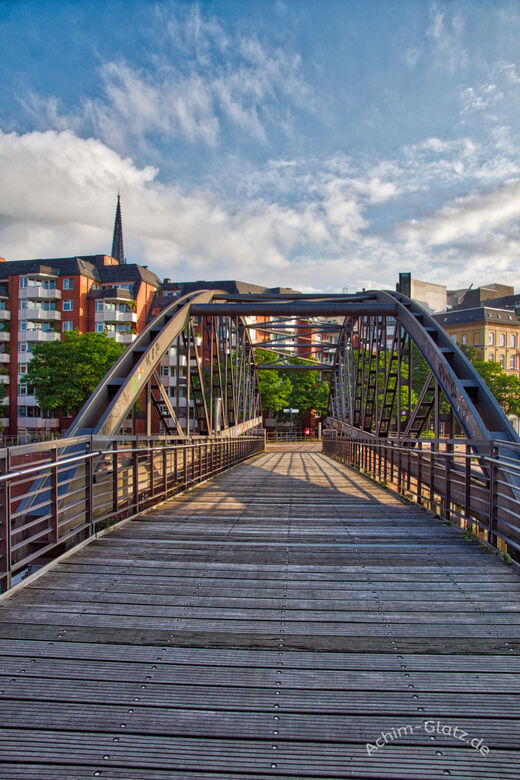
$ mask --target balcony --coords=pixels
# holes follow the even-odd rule
[[[10,342],[11,338],[11,335],[9,331],[0,331],[0,342]]]
[[[17,424],[18,428],[32,429],[37,428],[54,429],[59,428],[59,419],[55,418],[31,417],[17,417]]]
[[[98,322],[123,323],[137,323],[137,314],[133,312],[104,311],[95,313],[95,321]]]
[[[20,311],[20,318],[26,318],[31,321],[39,321],[43,320],[52,321],[61,321],[61,312],[56,310],[45,310],[39,307],[33,307]]]
[[[0,310],[0,321],[9,321],[11,318],[11,313],[9,310],[3,309],[5,310]]]
[[[0,352],[0,364],[9,364],[10,362],[10,353]]]
[[[171,355],[166,354],[161,360],[161,365],[168,366],[172,366],[177,367],[177,357],[175,354]],[[187,366],[187,357],[184,353],[179,356],[179,367],[183,367],[183,368]]]
[[[0,374],[0,383],[7,385],[10,383],[10,378],[9,374]],[[0,399],[0,406],[2,402]]]
[[[22,395],[18,394],[17,401],[18,407],[23,406],[37,406],[38,404],[35,395]]]
[[[49,332],[38,330],[29,330],[20,334],[21,338],[23,335],[23,340],[30,341],[45,342],[60,341],[60,336],[59,332],[55,332],[53,331]]]
[[[47,289],[40,285],[29,285],[26,287],[19,289],[19,298],[30,298],[48,300],[60,300],[62,295],[61,291],[57,289]]]
[[[118,333],[114,334],[109,334],[109,336],[119,343],[125,344],[129,344],[133,342],[136,338],[136,334],[128,333],[130,334],[122,333]]]

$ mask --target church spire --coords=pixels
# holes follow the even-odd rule
[[[125,264],[123,241],[123,236],[121,212],[120,199],[120,194],[118,191],[117,199],[117,203],[114,227],[112,248],[111,255],[113,257],[121,264]]]

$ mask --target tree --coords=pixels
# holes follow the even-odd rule
[[[318,370],[298,370],[291,372],[290,377],[291,391],[289,397],[289,405],[293,408],[298,408],[301,416],[313,410],[320,415],[326,414],[328,406],[329,388],[328,382],[323,379],[319,371]],[[295,358],[290,360],[290,363],[297,364],[307,364],[307,361]]]
[[[63,334],[63,341],[50,342],[35,345],[33,349],[33,357],[29,365],[26,377],[27,383],[33,387],[39,406],[46,411],[60,411],[64,413],[70,413],[79,409],[89,397],[104,376],[124,350],[124,346],[111,339],[104,333],[89,333],[81,334],[77,331]]]
[[[507,414],[520,414],[520,378],[515,374],[508,374],[497,361],[486,361],[478,358],[477,350],[473,347],[469,347],[464,345],[462,349],[465,354],[487,385],[499,403]]]
[[[282,367],[278,370],[258,370],[259,384],[263,409],[279,415],[285,407],[298,408],[301,415],[305,414],[313,410],[320,414],[326,414],[328,403],[329,385],[316,370],[303,371],[299,370],[293,371]],[[279,358],[277,354],[266,350],[255,349],[257,364],[268,363],[273,363]],[[298,358],[291,358],[288,363],[304,365],[310,362]]]
[[[290,380],[286,377],[281,377],[278,371],[270,370],[264,370],[258,369],[258,379],[263,411],[269,411],[275,414],[279,414],[289,404],[289,397],[292,388]],[[265,350],[255,349],[257,364],[268,363],[276,360],[277,355]]]

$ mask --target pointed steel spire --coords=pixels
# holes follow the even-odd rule
[[[112,248],[111,255],[113,257],[121,264],[125,264],[123,241],[123,236],[121,212],[120,199],[120,194],[118,191],[117,199],[117,203],[114,227]]]

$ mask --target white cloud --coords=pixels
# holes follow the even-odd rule
[[[484,111],[495,105],[504,97],[503,93],[498,90],[496,84],[487,84],[477,89],[470,87],[466,88],[461,93],[460,97],[462,105],[462,115],[470,115],[480,111]]]
[[[426,220],[411,222],[400,227],[400,235],[407,240],[418,242],[426,242],[432,246],[449,244],[473,236],[481,235],[507,224],[520,217],[520,180],[517,179],[504,183],[487,193],[476,193],[457,199]]]
[[[430,23],[426,33],[431,43],[433,62],[437,68],[453,73],[467,64],[467,53],[462,44],[462,35],[465,26],[463,17],[459,9],[450,17],[445,9],[435,3],[430,7]]]
[[[138,167],[131,159],[120,156],[99,140],[82,139],[71,131],[0,134],[0,159],[4,190],[10,194],[0,202],[0,254],[11,260],[109,252],[117,187],[122,188],[126,254],[131,262],[145,263],[160,276],[181,279],[239,278],[261,283],[327,291],[349,288],[393,286],[399,270],[411,270],[417,277],[461,286],[491,268],[512,283],[520,281],[517,262],[520,237],[516,222],[520,214],[520,176],[496,183],[501,170],[513,160],[503,151],[495,156],[496,176],[483,168],[480,147],[467,138],[454,141],[432,138],[405,148],[393,159],[361,160],[339,154],[329,159],[281,159],[249,174],[233,194],[162,183],[155,167]],[[441,186],[447,193],[440,208],[427,210],[432,191],[437,195]],[[460,197],[446,197],[461,181],[468,192],[473,181],[473,194]],[[479,179],[488,185],[485,192],[474,189]],[[485,164],[492,167],[492,159],[485,156]],[[496,252],[500,262],[489,261]]]
[[[162,19],[165,39],[146,65],[138,69],[123,60],[104,63],[100,68],[100,96],[83,100],[75,109],[66,111],[54,96],[46,98],[29,94],[20,101],[40,129],[73,129],[84,134],[92,133],[114,148],[125,150],[137,143],[144,147],[155,134],[169,141],[180,137],[192,144],[201,143],[213,148],[218,145],[226,126],[243,134],[245,138],[265,143],[270,129],[290,131],[290,109],[310,110],[313,93],[304,78],[301,58],[297,54],[263,43],[255,35],[228,34],[215,19],[203,17],[198,7],[194,7],[182,21],[171,14]]]

